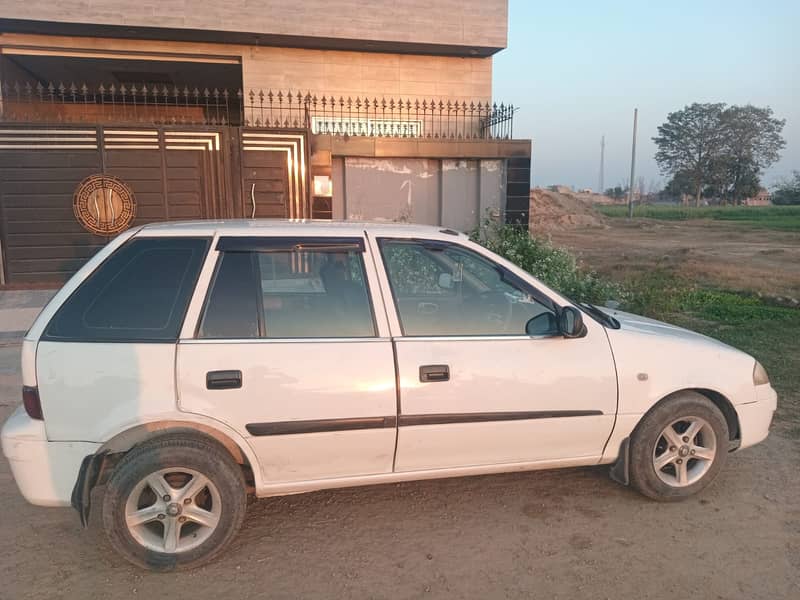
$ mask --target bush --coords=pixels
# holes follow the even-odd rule
[[[800,171],[794,171],[791,179],[781,182],[776,188],[772,195],[772,200],[775,205],[800,205]]]
[[[488,224],[472,234],[472,239],[488,249],[514,263],[550,287],[578,302],[585,302],[602,305],[609,300],[624,302],[626,295],[623,287],[602,278],[595,272],[582,268],[575,257],[566,250],[554,247],[548,242],[539,238],[531,237],[526,228],[512,225]]]

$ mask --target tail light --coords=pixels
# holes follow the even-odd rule
[[[29,386],[23,386],[23,404],[26,412],[30,418],[38,420],[43,420],[43,415],[38,388]]]

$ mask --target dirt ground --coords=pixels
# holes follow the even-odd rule
[[[571,249],[596,271],[617,277],[640,274],[656,268],[674,271],[699,282],[739,290],[757,291],[768,295],[800,300],[800,237],[798,233],[743,227],[734,223],[701,220],[676,222],[639,219],[629,222],[624,219],[606,219],[604,228],[532,228],[535,233],[549,236],[554,243]]]
[[[575,194],[564,194],[541,188],[537,188],[530,191],[531,223],[531,230],[535,232],[543,230],[548,231],[553,230],[579,228],[596,228],[605,226],[605,219],[589,204]]]
[[[800,598],[800,480],[797,475],[800,444],[779,426],[764,444],[731,456],[722,476],[699,497],[677,504],[657,504],[609,480],[606,468],[588,468],[385,485],[253,501],[243,529],[227,552],[216,562],[190,573],[150,574],[128,565],[109,548],[95,511],[89,530],[81,530],[74,510],[31,507],[19,495],[5,460],[0,460],[0,599],[210,598],[518,598],[579,599],[677,597],[743,599]],[[8,342],[0,348],[0,419],[4,420],[20,397],[19,344]]]

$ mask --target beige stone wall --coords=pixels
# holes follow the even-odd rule
[[[292,2],[284,0],[227,0],[220,2],[196,0],[2,0],[2,18],[111,25],[170,28],[379,41],[504,48],[507,40],[507,0],[303,0]]]
[[[488,101],[491,97],[492,59],[315,50],[218,44],[12,34],[0,34],[0,52],[45,52],[75,56],[123,58],[134,55],[138,58],[183,60],[188,59],[241,61],[245,90],[299,91],[345,98],[360,96],[412,99],[442,99],[473,101]]]
[[[243,55],[243,71],[246,86],[258,89],[297,89],[319,95],[332,95],[336,97],[359,97],[428,98],[485,101],[491,98],[492,58],[467,58],[371,53],[252,47]]]

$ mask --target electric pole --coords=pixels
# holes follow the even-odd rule
[[[604,156],[605,138],[604,134],[601,138],[600,168],[599,181],[599,188],[598,193],[603,194],[605,190],[604,185]]]
[[[638,112],[638,108],[634,108],[633,136],[632,143],[632,149],[631,166],[629,190],[628,201],[628,218],[631,219],[633,215],[633,201],[635,170],[636,145]]]

